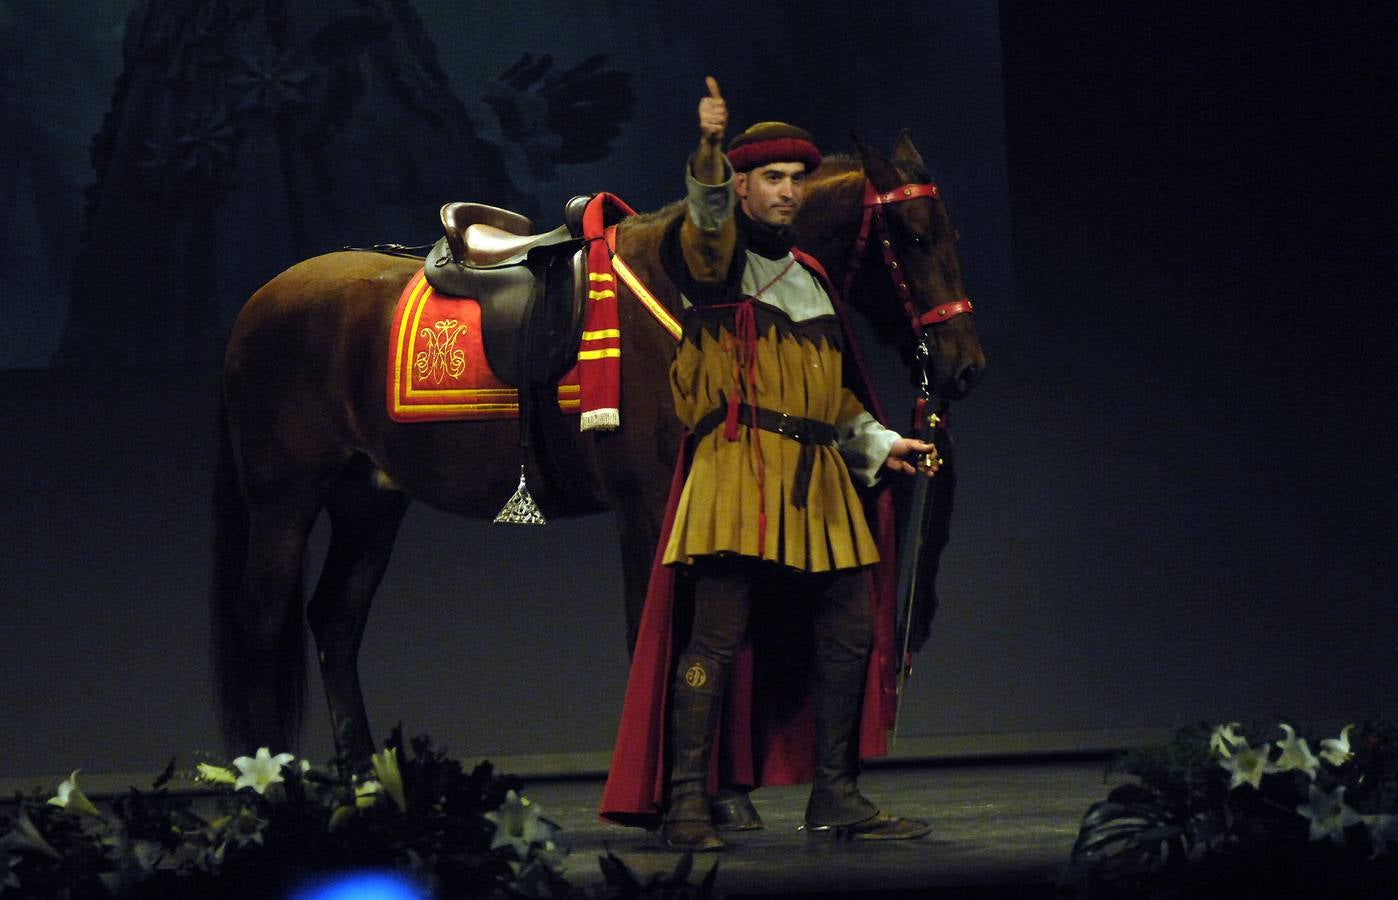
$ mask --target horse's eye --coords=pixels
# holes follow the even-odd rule
[[[930,246],[930,240],[928,236],[924,234],[917,234],[915,233],[910,235],[910,242],[913,247],[920,250],[925,249]]]

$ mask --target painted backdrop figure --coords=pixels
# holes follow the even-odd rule
[[[667,268],[685,296],[684,330],[670,373],[676,413],[693,437],[692,457],[663,553],[664,564],[684,567],[695,598],[690,638],[674,666],[666,738],[669,767],[662,826],[663,839],[672,849],[721,849],[708,791],[713,743],[735,659],[746,643],[754,603],[774,610],[779,623],[812,622],[814,643],[812,692],[816,757],[806,825],[821,829],[843,829],[862,838],[916,838],[931,831],[926,823],[881,813],[857,788],[860,718],[873,628],[863,569],[880,558],[853,479],[872,486],[885,468],[912,473],[930,445],[902,437],[879,424],[845,383],[844,334],[825,281],[793,246],[792,222],[803,201],[805,178],[822,157],[808,132],[781,122],[761,122],[734,138],[725,157],[726,106],[713,79],[708,79],[709,95],[699,103],[700,144],[687,169],[687,213],[666,238]],[[730,794],[717,804],[719,826],[750,827],[760,824],[742,794]],[[780,609],[788,604],[806,607],[789,615]]]

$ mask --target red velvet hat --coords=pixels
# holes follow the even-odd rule
[[[729,145],[727,156],[735,171],[744,172],[775,162],[803,162],[808,173],[820,165],[822,155],[809,132],[795,126],[781,122],[770,121],[755,124],[733,138]]]

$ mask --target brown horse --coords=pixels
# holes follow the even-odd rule
[[[305,693],[302,568],[309,531],[323,509],[331,522],[330,546],[304,617],[311,625],[339,750],[361,758],[373,749],[358,679],[357,656],[367,615],[410,498],[465,516],[491,517],[516,487],[523,458],[535,499],[548,517],[612,509],[620,530],[629,639],[633,641],[682,431],[671,405],[667,374],[676,341],[625,288],[619,290],[622,374],[620,429],[583,433],[551,403],[538,403],[530,446],[521,452],[518,420],[399,423],[388,417],[385,400],[389,325],[401,291],[423,261],[372,252],[342,251],[304,261],[281,273],[252,296],[235,323],[226,353],[223,389],[226,434],[217,497],[213,646],[223,725],[231,749],[295,746]],[[965,296],[952,227],[943,203],[930,187],[871,203],[866,198],[932,182],[906,133],[890,158],[861,146],[859,157],[830,157],[810,178],[798,229],[802,246],[813,252],[886,341],[908,351],[921,339],[932,347],[934,381],[944,398],[964,396],[985,366],[971,315],[928,323],[929,311],[950,309]],[[658,212],[626,219],[618,227],[616,252],[676,317],[682,301],[660,265],[660,238],[684,208],[678,203]],[[870,241],[857,240],[868,203],[878,228]]]

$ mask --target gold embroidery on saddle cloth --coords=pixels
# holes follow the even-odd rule
[[[437,321],[429,328],[422,329],[418,335],[428,346],[416,354],[415,367],[420,380],[432,380],[434,384],[440,385],[445,377],[458,378],[466,367],[465,350],[456,348],[457,339],[468,330],[468,326],[461,324],[455,319],[448,318]]]
[[[405,286],[392,321],[388,359],[387,406],[390,417],[399,422],[517,418],[519,413],[518,391],[493,374],[485,357],[481,336],[479,303],[472,299],[439,295],[429,286],[421,269]],[[577,373],[573,369],[559,381],[558,406],[565,413],[579,413],[581,402]]]

